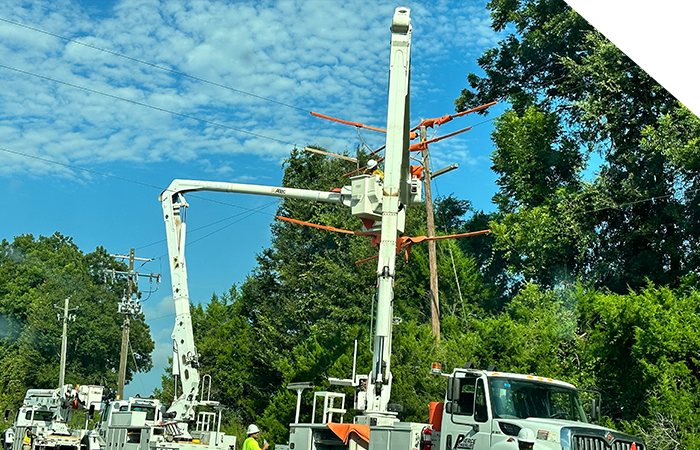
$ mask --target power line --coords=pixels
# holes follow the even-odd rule
[[[135,353],[133,349],[130,340],[128,343],[129,349],[131,352],[134,364],[136,370],[134,372],[138,374],[138,377],[144,391],[145,392],[147,392],[146,388],[143,382],[143,380],[141,376],[140,370],[138,366],[137,361],[135,357]]]
[[[250,211],[245,211],[210,223],[187,231],[189,234],[217,224],[240,216],[246,214],[250,214],[244,218],[250,217],[254,213],[259,213],[268,214],[261,211],[278,202],[275,200],[255,209],[251,209]],[[235,221],[209,234],[187,243],[189,245],[211,235],[240,221]],[[166,241],[166,239],[160,239],[160,240],[135,248],[138,250],[152,246]],[[160,258],[166,255],[162,255]]]
[[[0,151],[48,163],[61,166],[68,168],[85,172],[130,183],[156,189],[163,191],[164,188],[146,183],[117,176],[73,165],[52,160],[34,155],[29,154],[12,150],[0,146]]]
[[[195,76],[143,60],[90,44],[60,35],[44,30],[0,17],[0,21],[4,22],[37,32],[42,33],[72,43],[84,46],[90,48],[145,65],[177,75],[222,88],[244,95],[267,101],[304,112],[309,112],[311,111],[293,105],[242,90],[209,80]]]
[[[167,188],[113,175],[82,167],[60,162],[37,156],[0,147],[0,151],[49,163],[101,176],[116,179],[125,182],[147,187],[156,189],[162,192],[167,190]],[[189,196],[214,203],[220,204],[244,210],[250,212],[254,212],[269,215],[275,217],[275,215],[270,213],[265,213],[257,209],[245,207],[222,201],[200,196],[190,193]]]
[[[141,102],[129,99],[104,92],[67,82],[16,68],[0,64],[0,68],[2,68],[49,81],[56,83],[83,90],[92,93],[100,95],[152,109],[188,119],[193,120],[250,135],[288,145],[299,146],[298,144],[264,135],[250,131],[201,118],[178,112]]]
[[[176,316],[176,314],[172,313],[174,314],[169,314],[153,318],[149,319],[145,319],[144,322],[149,322],[157,320]]]

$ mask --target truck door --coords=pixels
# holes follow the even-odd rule
[[[446,402],[441,434],[441,450],[487,450],[490,446],[490,417],[484,379],[475,375],[465,374],[456,374],[453,380],[453,397],[451,401]]]

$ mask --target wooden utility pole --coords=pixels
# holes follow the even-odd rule
[[[67,321],[75,321],[76,315],[68,313],[78,309],[78,307],[73,308],[69,308],[70,297],[67,297],[64,302],[64,306],[62,307],[54,304],[54,307],[63,311],[63,317],[58,313],[58,320],[63,320],[62,340],[62,344],[60,362],[59,387],[60,389],[65,383],[66,356],[67,350]]]
[[[110,272],[114,278],[117,274],[126,276],[128,284],[127,291],[121,301],[118,308],[118,312],[125,315],[122,330],[122,338],[118,379],[117,398],[123,398],[127,364],[130,327],[130,318],[141,313],[141,307],[138,300],[133,298],[135,287],[135,279],[139,276],[145,276],[151,279],[156,278],[159,283],[161,274],[139,274],[134,271],[134,263],[136,260],[141,261],[152,261],[152,259],[142,258],[135,257],[135,249],[131,248],[128,256],[122,255],[109,255],[115,258],[120,258],[124,259],[128,258],[129,261],[128,272],[123,272],[112,270]]]
[[[126,372],[130,326],[130,315],[128,311],[125,314],[122,332],[122,339],[120,359],[118,389],[117,395],[119,399],[123,398]],[[129,255],[128,284],[126,298],[129,303],[131,302],[133,291],[133,282],[132,277],[134,266],[134,256],[135,250],[131,247]]]
[[[430,289],[431,320],[432,328],[432,333],[439,342],[440,339],[440,324],[439,301],[439,289],[437,272],[436,249],[436,242],[431,239],[428,243]],[[431,177],[428,150],[427,146],[422,150],[423,164],[424,187],[427,223],[427,236],[435,236],[435,228],[431,186]],[[427,130],[425,126],[420,126],[420,136],[421,142],[427,141]]]

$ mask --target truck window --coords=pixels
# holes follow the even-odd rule
[[[475,385],[476,379],[477,378],[470,377],[466,378],[456,378],[455,381],[460,383],[460,395],[458,399],[455,399],[457,403],[457,407],[455,409],[454,414],[465,415],[473,415],[474,411]]]
[[[488,414],[486,397],[483,379],[477,380],[475,396],[475,409],[474,420],[481,422],[486,422],[488,419]]]
[[[109,413],[111,409],[112,405],[111,403],[107,403],[106,407],[103,410],[101,418],[101,422],[106,422],[108,417],[109,417]]]
[[[25,419],[31,421],[31,420],[38,421],[50,422],[53,417],[53,413],[50,411],[34,411],[32,420],[32,411],[28,410],[25,415]]]
[[[147,420],[151,421],[155,419],[155,415],[156,411],[155,407],[133,405],[130,410],[135,411],[146,412],[146,420]]]

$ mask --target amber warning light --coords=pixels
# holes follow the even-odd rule
[[[442,373],[441,366],[441,364],[435,362],[431,364],[431,373],[434,374],[438,374],[438,375]]]

